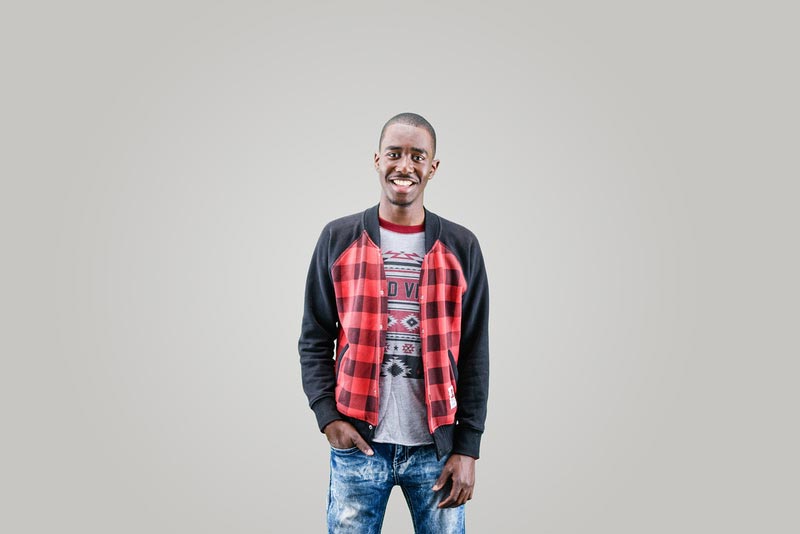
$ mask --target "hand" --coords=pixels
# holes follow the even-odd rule
[[[331,446],[338,449],[346,449],[355,446],[359,448],[363,453],[370,456],[374,454],[372,450],[364,439],[360,435],[353,425],[343,420],[335,420],[325,426],[323,430]]]
[[[433,491],[437,491],[444,487],[448,480],[451,479],[452,485],[449,495],[441,501],[438,507],[443,508],[457,507],[465,503],[472,498],[475,479],[475,459],[469,456],[458,454],[453,454],[447,461],[440,475],[432,489]]]

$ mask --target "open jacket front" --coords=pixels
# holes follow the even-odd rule
[[[362,212],[333,221],[324,228],[314,251],[307,279],[305,305],[299,348],[304,389],[321,431],[331,421],[345,419],[352,423],[364,438],[371,442],[378,419],[380,370],[383,357],[388,319],[388,291],[380,245],[378,210],[376,206]],[[428,426],[440,456],[452,452],[478,457],[486,413],[489,374],[488,325],[489,296],[482,254],[477,240],[471,231],[425,210],[425,249],[419,283],[420,331]]]

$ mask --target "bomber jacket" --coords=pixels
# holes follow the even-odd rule
[[[368,442],[372,441],[378,420],[380,370],[383,357],[388,318],[388,292],[380,245],[378,205],[361,212],[335,220],[325,226],[315,247],[306,282],[305,301],[299,348],[303,386],[321,432],[331,421],[343,419],[350,422]],[[419,286],[421,343],[428,425],[439,457],[451,452],[478,458],[486,414],[489,374],[488,330],[489,294],[483,259],[477,238],[468,230],[425,209],[424,225],[426,252],[422,262]]]

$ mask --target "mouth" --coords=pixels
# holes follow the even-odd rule
[[[393,184],[397,186],[404,187],[409,187],[415,184],[416,183],[412,180],[407,178],[389,178],[391,179],[389,181]]]

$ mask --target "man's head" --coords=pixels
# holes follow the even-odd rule
[[[432,178],[440,162],[434,159],[436,146],[435,132],[429,122],[419,115],[411,113],[403,113],[389,119],[382,129],[378,149],[374,156],[375,167],[378,173],[382,189],[381,204],[397,208],[422,209],[423,193],[428,181]]]
[[[435,131],[431,124],[423,117],[415,113],[405,112],[394,116],[385,123],[380,134],[378,151],[380,151],[381,147],[387,128],[394,124],[405,124],[425,129],[431,136],[433,144],[433,152],[430,156],[432,159],[435,155],[436,145],[436,136]]]

